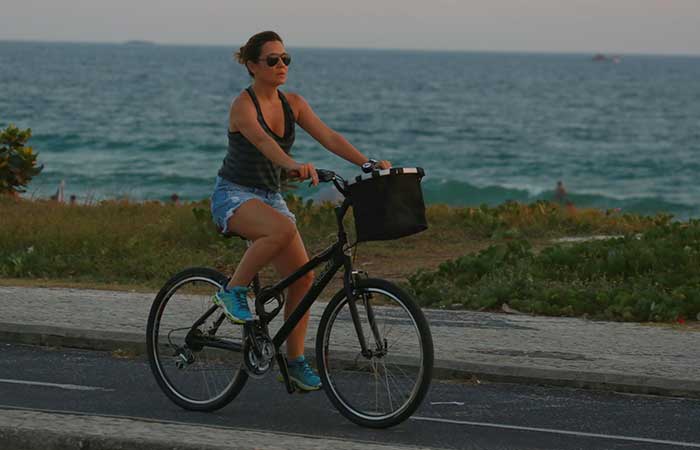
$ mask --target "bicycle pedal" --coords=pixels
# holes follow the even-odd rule
[[[278,381],[284,382],[287,392],[291,394],[295,392],[296,388],[292,380],[288,378],[288,369],[287,360],[285,356],[279,353],[276,356],[278,365],[280,372],[277,377]]]
[[[284,384],[289,394],[293,394],[294,392],[299,391],[299,390],[295,383],[291,380],[290,379],[288,387],[287,385],[284,378],[282,374],[278,374],[276,378],[277,381]]]
[[[304,389],[299,386],[298,386],[296,382],[290,379],[290,383],[294,391],[290,393],[306,394],[320,390],[320,387],[317,389],[308,390]],[[284,379],[282,375],[278,374],[276,378],[278,382],[284,383]]]
[[[303,389],[300,387],[295,385],[295,389],[297,393],[304,395],[321,390],[321,386],[315,389],[306,390],[308,389]]]

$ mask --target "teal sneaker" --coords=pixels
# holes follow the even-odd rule
[[[317,374],[311,367],[303,355],[288,362],[288,368],[290,379],[296,386],[298,388],[303,391],[314,391],[321,388],[321,382],[320,378]]]
[[[243,324],[247,321],[254,320],[249,308],[247,298],[248,288],[238,286],[233,288],[229,291],[224,287],[215,294],[212,299],[213,303],[222,308],[227,318],[234,323],[239,324]]]

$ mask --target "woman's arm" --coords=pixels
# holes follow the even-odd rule
[[[316,115],[304,98],[297,94],[287,94],[294,98],[295,108],[298,112],[297,123],[324,147],[333,153],[345,159],[350,162],[359,166],[368,161],[368,158],[357,149],[340,134],[329,127]],[[386,169],[391,167],[389,161],[381,160],[378,164],[379,168]]]
[[[308,163],[301,164],[297,162],[284,152],[280,146],[263,130],[257,119],[257,112],[250,96],[246,95],[240,95],[232,104],[230,112],[230,121],[229,125],[231,129],[238,129],[248,141],[252,144],[267,158],[276,165],[296,174],[302,179],[311,178],[314,185],[318,185],[318,176],[312,164]]]

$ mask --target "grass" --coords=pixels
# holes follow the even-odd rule
[[[155,202],[104,201],[93,205],[69,205],[48,201],[33,201],[0,196],[0,284],[81,287],[151,291],[157,290],[170,276],[189,266],[209,266],[230,274],[246,247],[242,239],[221,239],[211,222],[208,201],[186,203],[180,206]],[[449,262],[480,254],[492,248],[527,240],[528,251],[537,256],[551,247],[554,239],[573,236],[612,235],[632,236],[672,224],[672,216],[660,215],[652,217],[589,209],[564,208],[552,203],[540,202],[526,205],[510,202],[496,207],[451,207],[444,205],[430,205],[426,212],[430,228],[425,232],[395,241],[363,243],[357,247],[355,267],[367,271],[369,275],[411,284],[423,303],[442,307],[497,308],[497,304],[475,305],[447,297],[435,300],[414,283],[421,278],[428,287],[427,274],[440,272]],[[298,197],[289,196],[288,204],[297,217],[298,225],[309,254],[317,253],[335,240],[336,229],[333,205],[315,205]],[[564,299],[572,292],[569,278],[548,281]],[[497,293],[506,279],[495,277],[490,289]],[[269,269],[263,272],[263,283],[271,282],[276,278]],[[353,238],[352,215],[348,214],[345,225]],[[563,314],[561,310],[551,311],[541,308],[531,312]],[[595,244],[583,242],[584,247]]]

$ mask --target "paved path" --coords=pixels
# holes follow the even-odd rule
[[[425,310],[434,339],[437,375],[464,377],[474,374],[481,379],[542,383],[580,387],[607,388],[631,392],[700,397],[700,330],[685,327],[657,326],[563,318],[551,318],[476,312]],[[0,287],[0,341],[39,343],[103,349],[143,345],[147,317],[154,294],[71,289]],[[307,349],[312,353],[317,325],[325,304],[321,303],[312,307]]]

